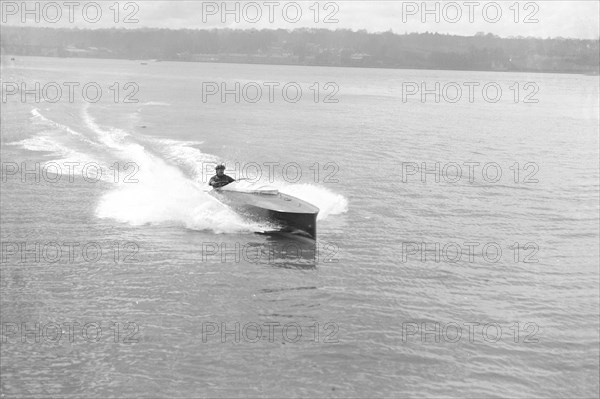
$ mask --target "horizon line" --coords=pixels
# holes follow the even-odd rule
[[[226,31],[282,31],[290,32],[301,31],[319,31],[363,33],[370,35],[379,35],[389,33],[396,36],[423,35],[436,35],[468,38],[490,36],[501,39],[515,39],[519,40],[526,39],[549,40],[566,40],[589,41],[600,41],[600,36],[595,39],[558,36],[551,37],[529,36],[503,36],[495,34],[491,32],[478,32],[472,35],[463,35],[451,33],[430,31],[420,32],[413,31],[401,33],[395,32],[391,29],[384,31],[369,31],[365,29],[340,28],[332,29],[322,28],[300,27],[291,29],[281,28],[264,28],[260,29],[254,28],[239,28],[223,27],[201,28],[177,28],[151,27],[112,27],[84,28],[75,26],[69,27],[39,26],[23,26],[11,24],[0,24],[0,29],[5,28],[32,29],[43,29],[75,31],[102,31],[111,30],[134,31],[146,30],[163,31],[217,31],[221,30]]]

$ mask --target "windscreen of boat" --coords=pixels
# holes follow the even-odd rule
[[[278,189],[272,186],[266,185],[262,183],[258,182],[251,182],[246,180],[242,180],[233,182],[221,188],[222,191],[230,191],[248,193],[270,195],[274,195],[278,194]]]

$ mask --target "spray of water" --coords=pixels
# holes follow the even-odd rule
[[[68,126],[56,122],[42,115],[39,110],[34,110],[31,117],[39,123],[44,123],[51,129],[68,132],[72,141],[62,140],[60,144],[44,130],[34,137],[13,144],[36,151],[50,151],[59,157],[76,155],[82,161],[97,162],[104,168],[110,167],[111,160],[119,159],[135,163],[137,169],[129,183],[111,181],[107,191],[100,197],[95,212],[96,216],[134,225],[155,224],[174,224],[197,230],[208,230],[218,233],[253,232],[266,230],[267,226],[247,221],[207,193],[207,186],[197,180],[201,172],[198,165],[215,162],[218,158],[213,155],[204,153],[197,147],[202,143],[136,136],[115,127],[101,126],[91,114],[87,106],[80,111],[85,132],[79,132]],[[319,219],[323,220],[329,216],[345,212],[349,203],[344,197],[320,186],[305,184],[291,185],[277,182],[273,185],[282,192],[295,196],[317,206],[320,210]],[[86,152],[86,148],[95,150]]]

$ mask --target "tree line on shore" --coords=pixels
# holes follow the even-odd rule
[[[73,57],[121,58],[192,61],[235,62],[307,65],[456,70],[556,72],[598,74],[600,67],[599,41],[557,38],[501,38],[494,35],[481,33],[473,36],[461,36],[432,33],[419,33],[397,34],[391,32],[371,33],[364,31],[311,29],[286,30],[282,29],[246,30],[222,29],[203,30],[137,29],[94,29],[96,30],[3,26],[0,42],[3,54]]]

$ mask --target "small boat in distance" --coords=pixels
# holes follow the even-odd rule
[[[212,190],[208,193],[238,213],[254,221],[271,223],[276,225],[280,231],[308,236],[316,240],[316,223],[319,210],[316,206],[295,197],[281,193],[275,188],[267,186],[256,186],[243,181],[235,181],[223,187]]]

